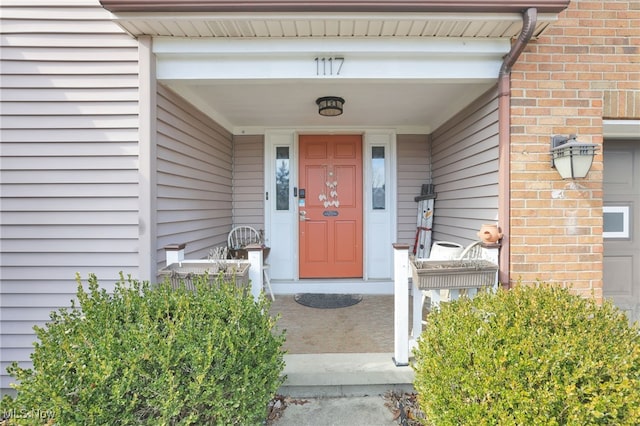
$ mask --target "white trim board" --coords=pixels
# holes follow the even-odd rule
[[[619,138],[624,139],[631,138],[640,139],[640,120],[603,120],[603,136],[606,138]]]
[[[502,58],[510,49],[509,41],[501,39],[440,38],[428,39],[370,39],[366,38],[344,39],[335,38],[285,39],[191,39],[154,37],[154,53],[157,57],[157,77],[161,81],[184,80],[255,80],[288,79],[306,80],[323,79],[345,80],[366,79],[425,79],[462,80],[495,79],[502,63]],[[341,60],[333,67],[318,67],[318,56]]]

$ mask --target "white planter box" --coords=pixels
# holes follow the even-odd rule
[[[196,276],[208,274],[210,284],[215,283],[221,271],[225,280],[231,281],[235,280],[237,286],[246,286],[249,281],[248,275],[250,263],[246,261],[228,260],[201,261],[195,260],[193,261],[184,261],[177,263],[173,263],[160,270],[158,274],[163,277],[168,277],[173,287],[178,288],[183,282],[187,289],[196,290],[193,281]]]
[[[495,282],[498,265],[485,260],[413,260],[411,264],[413,274],[412,276],[414,284],[421,290],[452,289],[479,288],[484,287],[493,286]]]

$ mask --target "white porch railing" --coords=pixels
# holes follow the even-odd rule
[[[412,310],[413,316],[411,333],[409,329],[409,277],[410,265],[408,249],[410,245],[400,244],[394,244],[394,360],[395,366],[405,366],[409,364],[410,351],[416,346],[422,330],[423,316],[423,299],[422,294],[423,290],[419,289],[416,283],[412,283],[411,289],[413,296]],[[482,258],[498,266],[499,252],[498,246],[493,247],[482,247]],[[431,296],[432,306],[440,303],[441,289],[428,290]],[[461,288],[449,289],[449,298],[453,300],[459,297]],[[477,289],[471,287],[467,289],[467,295],[472,296],[476,294]],[[497,290],[497,271],[493,283],[493,288]]]
[[[408,244],[394,244],[394,356],[393,360],[396,366],[405,366],[409,365],[410,350],[417,345],[417,341],[422,331],[422,291],[414,283],[411,289],[413,296],[412,310],[414,314],[411,334],[409,329],[410,317],[409,301],[410,289],[409,284],[410,268]],[[256,301],[263,290],[263,247],[259,245],[247,246],[248,260],[250,264],[249,277],[251,284],[251,293]],[[183,262],[185,244],[174,244],[165,247],[167,265]],[[498,248],[483,248],[483,258],[498,264]],[[451,298],[457,297],[459,290],[451,289]],[[438,290],[430,290],[434,299],[440,294]],[[497,288],[497,273],[493,287]],[[199,262],[212,262],[204,259]]]
[[[251,292],[256,302],[263,290],[263,273],[262,266],[264,261],[263,256],[263,247],[258,244],[251,244],[246,247],[248,255],[248,261],[250,264],[249,273],[248,273],[251,286]],[[164,247],[165,251],[166,261],[167,266],[185,261],[184,252],[186,244],[172,244]],[[200,259],[202,260],[189,260],[189,262],[215,263],[217,260]]]

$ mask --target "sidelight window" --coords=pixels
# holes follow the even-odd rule
[[[290,168],[289,147],[276,147],[276,165],[275,169],[276,177],[276,210],[289,210],[289,196]]]
[[[385,166],[385,146],[373,146],[371,153],[372,185],[372,208],[375,210],[384,210],[386,207],[386,184],[385,179],[386,175]]]

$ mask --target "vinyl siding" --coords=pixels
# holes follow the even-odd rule
[[[398,242],[407,244],[414,245],[417,225],[417,202],[413,199],[420,194],[422,184],[430,183],[431,169],[429,143],[429,135],[397,135],[398,204],[397,221]]]
[[[167,88],[158,86],[157,129],[157,252],[159,267],[165,264],[164,246],[173,243],[186,243],[185,256],[189,258],[205,258],[212,247],[225,244],[232,222],[232,135]]]
[[[233,226],[244,225],[252,226],[258,229],[264,229],[264,135],[240,136],[236,135],[233,140],[234,160],[233,183]]]
[[[437,196],[434,207],[433,241],[452,241],[465,245],[478,239],[476,234],[483,223],[496,223],[498,211],[498,105],[497,88],[493,88],[438,129],[432,135],[432,176]]]
[[[6,392],[12,379],[6,375],[6,367],[13,360],[27,367],[35,336],[32,327],[47,322],[51,310],[68,306],[76,291],[75,274],[80,273],[83,278],[94,272],[104,287],[112,288],[120,270],[136,276],[138,261],[138,84],[137,43],[109,20],[110,15],[94,0],[68,2],[23,0],[3,3],[1,28],[2,36],[1,66],[2,132],[0,174],[1,211],[0,216],[1,257],[0,272],[0,374],[2,393]]]

